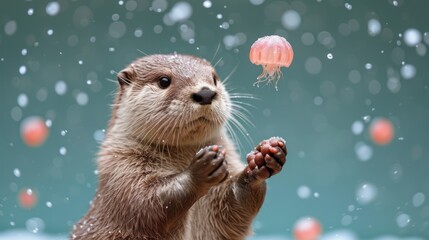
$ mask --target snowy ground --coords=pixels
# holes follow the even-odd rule
[[[0,232],[0,240],[64,240],[68,239],[66,235],[49,235],[38,233],[37,234],[31,233],[25,230],[8,230],[10,231]],[[350,231],[344,230],[335,231],[329,232],[323,235],[319,240],[356,240],[361,239],[357,235]],[[379,236],[371,240],[429,240],[424,238],[412,237],[402,238],[389,235]],[[292,240],[292,238],[287,237],[279,235],[273,235],[269,236],[259,236],[248,239],[250,240]]]
[[[66,235],[47,235],[39,233],[36,234],[34,233],[29,232],[25,230],[8,230],[10,231],[0,232],[0,240],[64,240],[68,239]]]

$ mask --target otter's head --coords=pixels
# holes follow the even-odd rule
[[[231,104],[229,96],[211,64],[206,60],[192,56],[176,54],[172,55],[154,55],[146,56],[135,61],[117,75],[120,85],[114,112],[114,117],[111,128],[126,134],[141,141],[156,144],[165,144],[174,146],[195,144],[202,143],[216,136],[231,115]]]

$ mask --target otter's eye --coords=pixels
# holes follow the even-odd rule
[[[171,82],[171,79],[167,77],[161,77],[158,82],[159,87],[163,89],[165,89],[170,86]]]
[[[217,82],[218,80],[216,74],[213,74],[213,81],[215,86],[217,86]]]

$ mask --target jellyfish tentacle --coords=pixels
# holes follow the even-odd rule
[[[255,86],[259,87],[259,84],[265,81],[266,81],[267,73],[264,69],[263,72],[257,77],[257,81],[252,85]]]
[[[259,84],[264,82],[268,82],[268,81],[270,74],[268,70],[267,69],[267,65],[262,65],[263,69],[262,73],[257,77],[257,81],[253,84],[253,86],[257,85],[255,86],[259,87]]]
[[[252,85],[259,87],[259,84],[264,82],[267,84],[273,83],[274,84],[277,91],[278,91],[277,83],[282,76],[283,74],[281,70],[281,66],[266,64],[267,65],[262,65],[263,69],[263,72],[257,77],[257,81]]]
[[[276,74],[277,72],[277,77],[275,81],[275,88],[277,92],[278,90],[278,82],[283,75],[283,73],[280,69],[280,65],[278,68],[277,66]]]

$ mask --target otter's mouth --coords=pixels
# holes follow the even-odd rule
[[[188,125],[192,126],[192,125],[204,123],[210,123],[211,121],[207,118],[203,116],[201,116],[197,118],[188,122]]]

